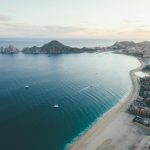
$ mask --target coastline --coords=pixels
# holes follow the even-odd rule
[[[143,68],[144,64],[141,60],[138,59],[140,63],[140,66],[130,71],[130,75],[131,81],[132,82],[131,89],[128,95],[118,104],[109,111],[103,118],[99,120],[84,134],[79,137],[73,144],[68,147],[69,150],[111,150],[115,149],[120,150],[120,148],[124,147],[124,150],[128,149],[127,148],[131,143],[131,141],[124,141],[125,145],[124,146],[118,143],[122,143],[121,139],[122,137],[122,141],[127,135],[126,136],[128,129],[130,131],[127,127],[132,126],[134,131],[136,127],[133,127],[131,123],[133,116],[125,112],[128,105],[133,99],[137,97],[139,88],[140,86],[138,82],[139,77],[135,75],[135,72],[139,71]],[[121,129],[123,129],[126,128],[125,132]],[[118,131],[122,131],[119,133],[118,135]],[[139,135],[138,139],[138,141],[140,137]],[[116,148],[116,144],[118,144],[117,146]],[[133,134],[131,137],[134,136]],[[137,140],[137,138],[134,139]],[[115,128],[117,127],[118,129]]]

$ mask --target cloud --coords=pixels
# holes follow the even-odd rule
[[[76,32],[85,30],[87,29],[79,27],[65,26],[44,26],[45,29],[50,31],[54,31],[67,32]]]
[[[0,14],[0,22],[4,22],[12,20],[13,19],[9,16],[3,15]]]
[[[122,38],[127,39],[135,39],[139,38],[144,39],[150,39],[150,26],[146,24],[144,24],[139,21],[125,21],[119,24],[121,25],[117,27],[101,28],[103,27],[95,28],[82,27],[70,26],[64,26],[58,25],[54,26],[50,25],[43,25],[43,26],[26,23],[22,23],[14,22],[14,20],[10,21],[8,21],[12,18],[8,16],[4,16],[0,15],[0,36],[3,37],[26,37],[28,38],[33,37],[38,37],[45,38],[49,37],[54,38],[109,38],[118,39]]]
[[[128,29],[135,30],[135,29],[138,30],[138,29],[141,30],[149,30],[150,28],[150,24],[146,23],[145,25],[144,21],[140,20],[133,20],[135,21],[131,20],[126,20],[122,22],[122,27],[127,29],[130,30]]]
[[[70,37],[74,35],[82,35],[80,34],[86,31],[86,28],[75,27],[71,26],[52,26],[48,25],[42,26],[28,24],[22,23],[20,23],[4,22],[0,24],[0,30],[1,36],[5,36],[26,37]]]

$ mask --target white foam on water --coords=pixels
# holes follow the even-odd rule
[[[85,87],[78,91],[79,93],[84,91],[90,88],[90,86],[86,86],[88,87]]]

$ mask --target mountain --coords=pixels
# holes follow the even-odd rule
[[[36,46],[29,48],[25,48],[21,51],[24,53],[39,54],[54,54],[69,53],[79,53],[87,51],[88,52],[93,52],[94,50],[95,49],[90,49],[83,47],[85,48],[75,48],[67,46],[59,42],[59,41],[54,40],[46,44],[41,47],[36,47]]]
[[[132,41],[124,41],[120,42],[117,42],[113,45],[109,47],[106,48],[114,50],[120,50],[124,53],[134,55],[145,57],[150,57],[150,41],[147,41],[136,43]]]
[[[148,41],[147,41],[136,43],[132,41],[124,41],[120,42],[116,42],[113,46],[112,44],[111,48],[116,49],[135,49],[133,48],[144,50],[142,51],[146,50],[149,50],[150,48],[150,42]]]
[[[136,45],[136,43],[132,41],[123,41],[119,42],[116,42],[113,46],[112,44],[111,48],[116,49],[125,49],[133,47],[137,46]]]

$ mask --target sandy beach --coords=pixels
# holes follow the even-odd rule
[[[136,145],[146,136],[144,135],[149,134],[146,129],[138,127],[137,125],[133,124],[132,120],[134,117],[126,112],[126,110],[130,102],[136,98],[137,96],[140,85],[138,83],[138,78],[135,74],[135,72],[139,71],[143,68],[144,64],[140,61],[141,63],[140,67],[130,71],[130,75],[132,82],[132,87],[130,92],[128,96],[124,99],[122,103],[121,103],[116,107],[115,107],[109,112],[107,114],[104,118],[98,121],[93,127],[77,140],[74,144],[69,147],[70,150],[126,150],[130,149],[134,146],[132,145]]]

